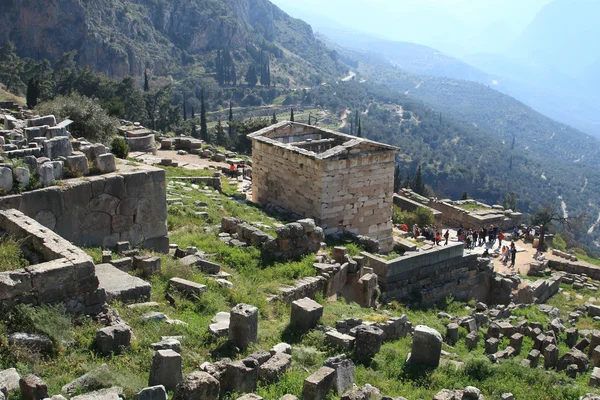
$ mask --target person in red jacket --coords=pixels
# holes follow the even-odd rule
[[[501,230],[498,235],[499,245],[498,247],[501,248],[502,244],[502,240],[503,240],[505,236],[503,232]]]

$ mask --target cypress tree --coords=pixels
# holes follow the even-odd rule
[[[516,137],[517,136],[513,135],[511,146],[511,150],[513,150],[515,146]]]
[[[195,115],[194,108],[192,105],[191,112],[191,117],[193,121],[195,119]]]
[[[237,139],[235,135],[233,124],[233,118],[232,103],[230,99],[229,106],[228,126],[229,144],[230,146],[235,147],[237,144]]]
[[[277,116],[276,117],[276,112],[273,112],[272,118],[271,120],[271,124],[275,124],[278,123]]]
[[[224,80],[224,70],[223,61],[221,55],[221,50],[217,50],[216,63],[216,70],[218,83],[223,86]]]
[[[37,105],[39,93],[39,81],[34,81],[33,78],[30,78],[27,85],[26,98],[27,107],[32,110]]]
[[[309,114],[308,125],[311,125],[311,114],[309,111]]]
[[[422,170],[421,165],[419,165],[417,171],[415,178],[413,181],[412,186],[412,190],[418,194],[420,195],[424,195],[425,189],[425,187],[422,176]]]
[[[147,69],[145,69],[144,74],[144,92],[148,92],[150,90],[149,85],[149,80],[148,78]]]
[[[354,126],[357,130],[359,126],[359,114],[358,110],[355,110]]]
[[[405,179],[402,185],[402,188],[406,188],[409,189],[411,186],[411,179],[410,174],[407,170],[407,174]]]
[[[248,86],[253,87],[257,84],[258,80],[255,67],[252,65],[250,65],[246,74],[246,81],[248,85]]]
[[[358,122],[357,137],[362,137],[362,125],[361,120],[359,117]]]
[[[509,161],[509,170],[512,171],[513,163],[513,158],[511,154]]]
[[[192,137],[196,138],[200,138],[199,137],[196,126],[195,121],[192,125],[192,129],[191,133]]]
[[[290,121],[293,122],[294,122],[294,112],[293,108],[291,108]]]
[[[219,116],[218,122],[215,129],[216,131],[216,137],[217,145],[221,146],[225,146],[226,145],[226,141],[225,132],[221,123],[221,119]]]
[[[187,107],[185,95],[184,94],[183,101],[183,117],[184,121],[187,121]]]
[[[395,166],[394,177],[394,192],[396,193],[401,189],[402,185],[402,178],[399,164]]]
[[[207,124],[206,115],[205,94],[204,89],[202,89],[201,96],[201,107],[200,128],[200,135],[201,139],[207,142],[208,142],[208,135]]]
[[[237,85],[237,78],[235,66],[235,62],[234,64],[233,60],[231,64],[229,78],[231,83],[235,86]]]

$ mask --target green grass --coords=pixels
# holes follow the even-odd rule
[[[489,208],[474,203],[471,203],[467,204],[455,205],[458,207],[469,212],[471,212],[479,210],[486,210]]]
[[[262,259],[259,249],[230,247],[217,238],[221,215],[233,216],[251,222],[260,222],[271,228],[268,232],[274,235],[276,224],[285,222],[257,207],[236,201],[213,191],[185,190],[180,184],[168,185],[169,197],[181,197],[184,206],[168,205],[168,221],[171,243],[177,243],[180,247],[197,246],[232,276],[233,289],[222,288],[204,274],[190,267],[185,267],[168,255],[161,255],[162,271],[151,278],[152,300],[159,303],[158,309],[130,309],[119,303],[111,304],[136,332],[132,345],[119,355],[102,356],[94,350],[94,336],[99,324],[85,317],[71,318],[59,307],[21,307],[0,322],[0,370],[15,366],[21,374],[33,373],[43,378],[51,394],[57,394],[63,385],[106,362],[111,373],[104,379],[112,385],[122,386],[128,398],[147,385],[152,356],[151,343],[159,341],[162,336],[184,336],[182,343],[183,374],[198,370],[200,364],[226,357],[241,358],[258,349],[268,349],[283,340],[293,345],[293,366],[277,384],[259,384],[255,393],[268,400],[276,400],[288,393],[301,396],[303,380],[320,367],[325,359],[340,352],[325,346],[324,333],[316,330],[301,334],[289,328],[290,306],[277,302],[269,303],[266,298],[284,284],[291,284],[301,277],[314,275],[314,255],[309,255],[294,261],[278,262]],[[442,388],[461,389],[470,384],[481,389],[487,398],[495,399],[505,392],[511,392],[519,399],[574,399],[591,390],[587,386],[588,372],[574,380],[553,371],[523,368],[519,364],[533,346],[533,340],[525,338],[522,352],[515,359],[492,364],[483,355],[483,331],[477,349],[469,351],[464,342],[467,332],[462,326],[458,331],[461,339],[455,346],[443,345],[443,350],[456,354],[455,360],[465,363],[464,367],[456,369],[453,365],[442,366],[435,370],[411,367],[405,363],[412,341],[410,337],[385,343],[370,365],[357,365],[356,384],[370,383],[389,396],[403,396],[410,399],[430,398]],[[258,343],[236,355],[227,344],[225,338],[215,339],[208,332],[209,321],[217,312],[230,310],[233,305],[241,302],[256,305],[260,310]],[[468,304],[448,299],[437,307],[424,310],[408,307],[397,302],[386,304],[383,309],[395,316],[406,314],[413,325],[425,324],[445,335],[448,320],[437,318],[439,311],[463,317],[471,313],[474,302]],[[324,305],[322,325],[335,326],[336,321],[352,317],[361,318],[365,321],[382,322],[390,318],[387,314],[358,306],[341,299],[332,303],[318,296],[317,301]],[[7,333],[22,330],[49,335],[55,343],[54,355],[43,357],[9,347],[6,342]],[[186,299],[176,295],[176,307],[171,307],[164,299],[167,282],[171,277],[179,277],[207,285],[209,290],[198,299]],[[562,285],[562,291],[548,302],[561,310],[561,317],[566,320],[568,312],[596,294],[586,290],[574,291],[569,285]],[[546,326],[552,319],[533,305],[513,311],[514,316],[540,322]],[[141,316],[148,311],[161,311],[170,318],[184,321],[188,325],[168,325],[164,323],[144,321]],[[345,245],[351,257],[360,254],[361,249],[354,244],[328,240],[328,251],[337,245]],[[585,316],[578,324],[579,328],[600,329],[600,324]],[[197,200],[207,204],[208,218],[200,218],[194,213],[201,208],[194,205]],[[101,248],[85,249],[97,263],[101,257]],[[170,176],[183,176],[182,169],[171,169]],[[499,348],[505,348],[509,343],[504,339]],[[329,399],[340,399],[339,395],[330,394]],[[225,399],[236,399],[238,395],[228,395]],[[561,354],[568,350],[560,343]]]
[[[0,238],[0,272],[15,270],[22,268],[30,264],[24,256],[21,250],[21,242],[10,237],[4,236]]]

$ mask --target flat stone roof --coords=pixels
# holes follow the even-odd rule
[[[347,154],[355,155],[375,153],[394,153],[401,150],[397,147],[327,129],[289,121],[282,121],[251,134],[247,136],[254,141],[281,148],[313,159],[324,160]],[[314,151],[309,148],[321,147],[325,150]]]

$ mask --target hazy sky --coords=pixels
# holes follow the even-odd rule
[[[289,14],[306,20],[318,29],[318,25],[326,18],[339,25],[394,40],[407,41],[449,49],[459,52],[481,51],[486,48],[507,45],[532,21],[538,11],[552,0],[300,0],[271,0]]]

